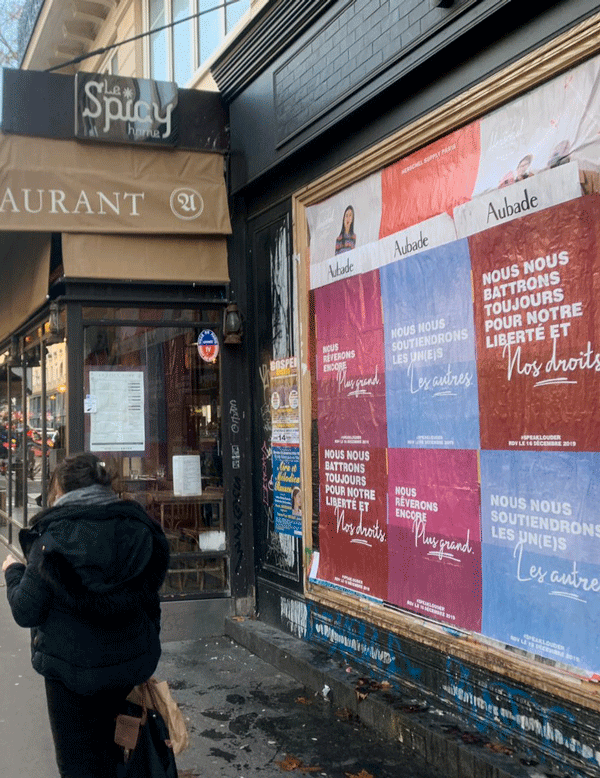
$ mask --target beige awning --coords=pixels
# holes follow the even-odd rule
[[[45,303],[48,292],[51,240],[50,235],[41,233],[13,233],[0,234],[0,264],[1,272],[0,295],[0,342],[4,339],[40,307]]]
[[[225,283],[229,280],[228,273],[226,239],[222,237],[208,236],[200,238],[188,237],[162,237],[150,235],[121,235],[73,234],[63,233],[62,238],[64,276],[68,278],[82,278],[176,282]]]
[[[231,233],[224,173],[223,156],[216,154],[129,146],[103,145],[71,140],[59,140],[0,134],[0,231],[9,231],[224,235]]]

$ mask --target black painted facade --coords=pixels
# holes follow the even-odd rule
[[[457,0],[445,9],[435,0],[316,0],[281,0],[262,9],[242,39],[216,61],[212,69],[229,109],[231,146],[229,179],[235,240],[230,258],[232,287],[246,317],[248,349],[243,366],[251,409],[250,437],[252,505],[257,617],[322,645],[349,662],[362,664],[370,674],[414,683],[428,703],[434,701],[459,715],[466,722],[531,755],[541,755],[575,776],[597,775],[599,713],[508,679],[394,634],[303,599],[303,549],[299,538],[282,545],[273,527],[268,401],[265,378],[269,360],[283,356],[298,334],[291,304],[296,260],[293,255],[291,198],[295,192],[347,161],[597,13],[598,4],[590,0],[517,4],[508,0]],[[369,645],[373,650],[361,651],[355,646]]]

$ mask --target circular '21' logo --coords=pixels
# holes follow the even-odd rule
[[[184,220],[192,220],[199,217],[203,211],[204,207],[203,197],[194,189],[187,187],[181,187],[173,191],[170,198],[170,206],[173,213],[177,218]]]

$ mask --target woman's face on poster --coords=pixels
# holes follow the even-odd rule
[[[344,232],[349,235],[350,230],[353,220],[353,216],[354,216],[352,208],[347,208],[345,212],[343,221],[344,225]]]

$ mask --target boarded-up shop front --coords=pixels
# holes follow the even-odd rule
[[[443,692],[464,707],[481,708],[511,729],[545,726],[542,719],[524,721],[501,688],[477,688],[461,676],[461,657],[597,709],[600,665],[600,419],[596,399],[600,389],[600,124],[595,106],[600,85],[600,57],[594,57],[498,108],[356,180],[348,167],[345,185],[332,194],[321,181],[297,197],[297,237],[307,269],[311,337],[304,342],[311,379],[303,386],[316,416],[303,427],[318,434],[318,457],[304,458],[305,480],[319,483],[318,540],[313,549],[307,592],[317,600],[359,614],[366,603],[376,623],[402,635],[404,631],[451,656]],[[574,732],[556,726],[556,743],[599,762],[592,729]],[[404,135],[378,149],[392,160]]]
[[[255,432],[258,611],[263,619],[327,650],[348,665],[415,690],[415,711],[442,708],[532,759],[542,756],[582,777],[600,770],[600,647],[600,421],[596,399],[600,385],[599,281],[600,275],[600,152],[598,15],[560,30],[545,16],[545,37],[531,53],[517,53],[517,21],[501,15],[503,40],[486,27],[488,48],[465,47],[465,60],[432,59],[429,69],[381,85],[383,68],[352,83],[360,98],[328,92],[319,111],[302,102],[286,115],[284,75],[309,82],[321,43],[338,41],[339,53],[352,47],[347,36],[339,43],[339,27],[351,21],[340,3],[272,65],[278,120],[268,161],[236,132],[235,117],[247,119],[266,78],[240,87],[231,76],[233,144],[247,151],[249,176],[239,178],[237,198],[246,205],[256,307]],[[529,18],[526,35],[542,28]]]

